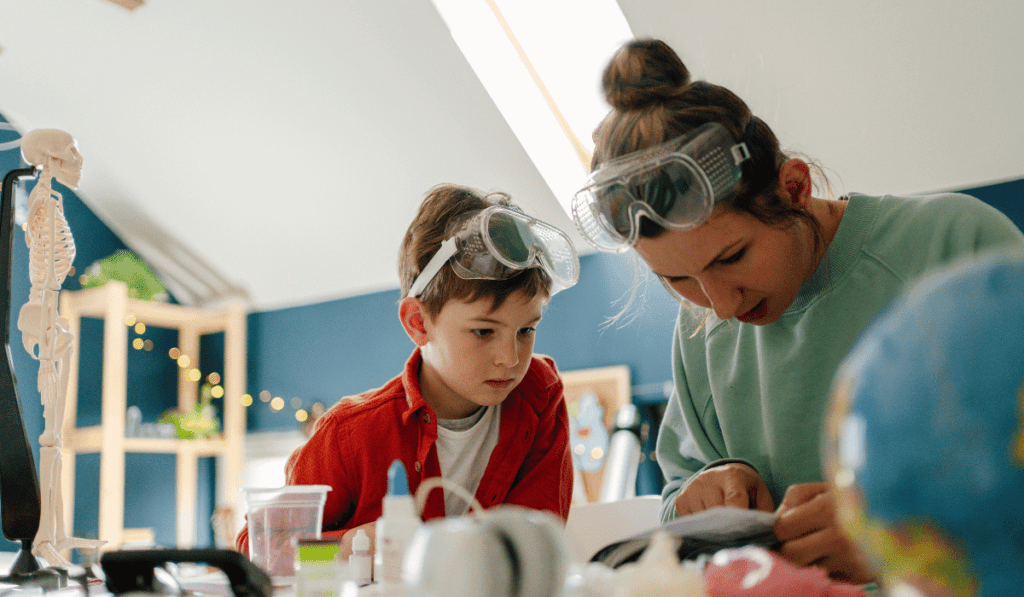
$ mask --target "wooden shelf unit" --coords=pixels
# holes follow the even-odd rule
[[[108,542],[106,548],[116,548],[124,542],[125,453],[163,453],[176,455],[176,547],[191,547],[195,545],[198,457],[217,457],[217,476],[216,507],[229,507],[237,515],[241,508],[239,490],[244,455],[245,413],[241,400],[246,385],[246,314],[241,304],[234,302],[221,309],[199,309],[163,303],[130,299],[123,283],[112,281],[101,287],[77,291],[63,291],[60,295],[60,314],[69,320],[74,339],[67,394],[63,438],[63,492],[65,499],[65,525],[73,529],[75,455],[81,453],[100,453],[98,538]],[[199,440],[125,437],[127,401],[127,366],[129,327],[125,324],[129,313],[147,326],[178,330],[178,349],[198,365],[200,337],[213,333],[224,332],[224,351],[222,433],[215,437]],[[78,389],[82,316],[103,320],[103,361],[101,387],[101,425],[77,428]],[[178,368],[178,408],[189,410],[198,401],[199,383],[188,378],[188,368]]]

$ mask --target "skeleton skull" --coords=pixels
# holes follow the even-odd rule
[[[22,153],[25,161],[36,166],[47,167],[49,158],[57,160],[57,168],[50,174],[64,185],[75,190],[81,177],[83,159],[77,148],[75,140],[69,133],[56,129],[35,129],[26,133],[22,140]]]

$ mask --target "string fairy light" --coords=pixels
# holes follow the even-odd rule
[[[187,379],[193,382],[205,381],[199,391],[201,398],[206,401],[225,397],[226,391],[222,383],[222,375],[218,372],[210,372],[204,379],[200,368],[192,366],[192,358],[178,347],[171,347],[167,353],[169,358],[175,361],[177,366],[182,369],[187,369]],[[307,409],[303,408],[303,400],[295,395],[287,403],[294,411],[294,418],[300,423],[304,423],[312,418],[319,418],[327,408],[320,402],[315,402]],[[273,396],[268,390],[262,390],[258,395],[261,402],[268,403],[268,408],[275,413],[285,410],[286,402],[281,396]],[[147,331],[145,323],[138,321],[136,315],[129,313],[125,319],[126,326],[133,328],[136,334],[141,335]],[[135,338],[132,342],[133,349],[150,351],[155,347],[151,339]],[[246,408],[252,406],[255,400],[252,394],[246,393],[238,397],[239,403]]]

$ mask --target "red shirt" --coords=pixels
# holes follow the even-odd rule
[[[322,528],[326,536],[339,536],[348,529],[373,521],[381,516],[383,499],[387,491],[387,470],[394,459],[400,459],[407,470],[410,493],[414,494],[423,479],[442,475],[436,449],[437,429],[436,416],[421,396],[419,383],[420,353],[418,347],[407,362],[403,373],[380,388],[340,400],[317,421],[312,437],[289,457],[285,472],[288,485],[319,484],[332,486],[326,497]],[[550,357],[535,355],[523,380],[501,404],[499,436],[475,495],[484,508],[506,503],[552,512],[566,520],[572,496],[573,474],[569,444],[568,415],[556,366]],[[429,493],[422,515],[423,520],[445,516],[443,492],[437,488]],[[235,542],[241,553],[248,553],[247,527],[242,529]]]

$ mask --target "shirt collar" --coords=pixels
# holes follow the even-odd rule
[[[424,401],[421,391],[419,378],[422,361],[422,355],[418,346],[407,361],[402,377],[402,381],[405,392],[407,407],[402,414],[403,423],[408,423],[409,419],[422,409],[431,410],[428,404]]]

